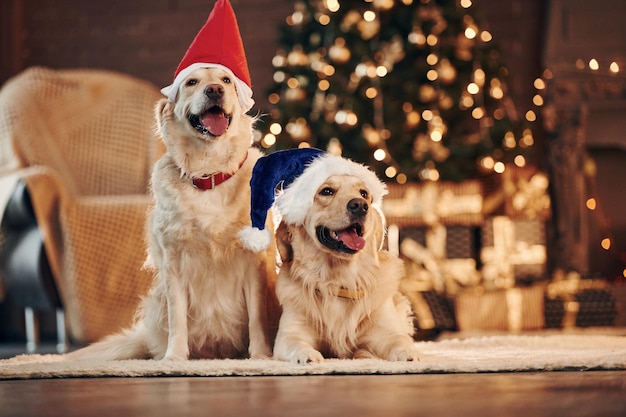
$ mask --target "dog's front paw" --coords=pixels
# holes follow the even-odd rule
[[[419,354],[418,350],[411,346],[412,347],[396,347],[391,350],[387,360],[391,361],[419,361]]]
[[[163,360],[174,361],[184,361],[189,359],[189,350],[187,349],[176,349],[168,348],[163,358]]]
[[[301,349],[293,353],[291,358],[291,362],[298,364],[306,364],[319,363],[323,361],[324,359],[321,353],[314,349]]]
[[[270,359],[272,356],[271,352],[269,351],[265,352],[260,352],[250,353],[250,359]]]
[[[250,343],[249,350],[249,357],[252,359],[267,359],[272,357],[272,352],[270,348],[266,343],[256,344]]]
[[[353,359],[372,359],[376,357],[374,354],[369,351],[365,349],[358,349],[354,352]]]
[[[162,360],[167,361],[184,361],[188,360],[188,355],[179,355],[175,354],[167,353],[163,358]]]

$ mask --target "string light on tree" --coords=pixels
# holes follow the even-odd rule
[[[260,127],[278,124],[282,129],[265,131],[260,145],[275,150],[307,145],[328,149],[373,167],[381,177],[401,183],[412,181],[460,180],[503,169],[507,163],[526,164],[532,161],[533,142],[526,133],[536,120],[536,112],[529,110],[519,117],[507,93],[508,70],[502,63],[491,33],[483,28],[474,13],[471,0],[295,0],[293,13],[287,17],[281,29],[280,44],[272,63],[274,70],[274,84],[268,93],[268,100],[273,106],[268,116],[271,120]]]

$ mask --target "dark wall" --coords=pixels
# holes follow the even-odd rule
[[[72,67],[92,67],[116,70],[131,74],[150,81],[161,87],[170,84],[175,69],[189,44],[206,20],[215,0],[101,0],[95,1],[73,0],[2,0],[0,26],[2,41],[2,61],[0,71],[0,81],[4,81],[10,76],[29,66],[42,65],[55,68]],[[271,76],[271,60],[274,50],[277,23],[285,18],[292,6],[289,0],[230,0],[237,15],[245,46],[254,87],[263,85]],[[262,94],[257,93],[259,103]]]
[[[56,68],[79,67],[95,67],[121,71],[148,80],[160,87],[170,84],[175,69],[191,41],[208,16],[215,0],[2,0],[0,6],[0,82],[32,65],[42,65]],[[540,73],[541,42],[544,0],[474,0],[474,11],[483,17],[483,24],[503,47],[503,58],[515,76],[511,93],[518,106],[525,110],[530,106],[532,80]],[[272,76],[271,60],[276,49],[277,27],[293,10],[293,0],[230,0],[237,16],[246,51],[258,108],[265,109],[267,105],[264,95]]]
[[[524,112],[532,107],[532,97],[537,93],[533,86],[533,82],[543,71],[542,60],[546,11],[548,0],[474,0],[474,4],[479,14],[483,16],[483,26],[493,34],[495,40],[501,47],[503,61],[507,66],[511,74],[511,94],[518,108]]]

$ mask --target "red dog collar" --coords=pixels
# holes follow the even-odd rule
[[[192,184],[197,188],[201,190],[209,190],[214,188],[227,180],[237,173],[236,172],[231,174],[220,172],[206,176],[200,177],[196,177],[192,178]],[[242,167],[245,162],[247,158],[247,153],[243,160],[239,165],[238,170]]]

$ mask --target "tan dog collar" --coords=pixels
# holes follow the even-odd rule
[[[336,285],[334,286],[332,285],[327,287],[329,293],[334,296],[341,298],[353,300],[359,300],[365,297],[365,292],[361,289],[349,289],[345,287]],[[321,294],[320,288],[317,288],[316,291]]]

